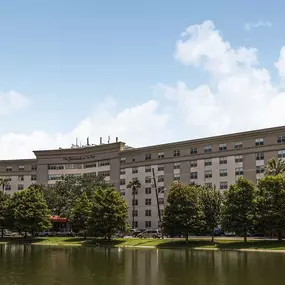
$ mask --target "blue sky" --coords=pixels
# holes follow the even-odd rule
[[[1,39],[0,54],[0,158],[30,157],[33,149],[71,145],[77,135],[82,142],[89,135],[96,144],[100,136],[113,138],[118,135],[123,140],[137,146],[211,135],[282,124],[284,118],[280,116],[268,119],[265,115],[260,119],[255,112],[246,120],[237,117],[245,109],[241,106],[235,112],[223,113],[224,108],[231,109],[233,99],[243,101],[249,96],[262,102],[255,108],[260,108],[269,116],[284,97],[282,86],[284,81],[285,51],[284,60],[280,52],[285,43],[283,27],[285,23],[284,15],[285,3],[281,1],[234,1],[196,1],[140,1],[52,0],[48,1],[28,0],[0,1],[0,35]],[[191,44],[180,34],[191,25],[196,25],[197,31],[209,31],[203,36],[191,39]],[[223,65],[230,62],[230,72],[216,74],[214,65]],[[231,58],[241,46],[246,49],[246,54],[250,53],[250,63],[244,53]],[[242,74],[251,79],[249,84],[242,85]],[[219,40],[213,42],[205,40],[213,38],[218,32]],[[214,43],[219,50],[225,47],[224,54],[215,51]],[[179,50],[177,43],[181,40],[183,47]],[[232,91],[225,83],[231,81]],[[210,21],[212,25],[202,25],[206,21]],[[281,59],[277,69],[274,63]],[[220,43],[228,43],[231,47],[224,46]]]

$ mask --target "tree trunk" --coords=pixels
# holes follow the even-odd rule
[[[211,241],[213,243],[214,242],[214,238],[215,230],[213,228]]]
[[[244,243],[247,243],[247,232],[245,228],[244,230],[244,236],[243,234],[244,239]]]
[[[86,240],[87,236],[87,232],[85,230],[84,232],[84,240]]]
[[[282,234],[281,230],[278,230],[278,241],[282,241]]]
[[[187,244],[189,239],[188,231],[185,235],[185,240]]]

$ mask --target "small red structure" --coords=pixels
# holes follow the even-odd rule
[[[60,232],[64,232],[70,229],[70,226],[67,218],[64,218],[59,216],[53,215],[55,216],[51,216],[52,227],[53,231]]]

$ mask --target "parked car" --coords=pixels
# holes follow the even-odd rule
[[[7,230],[4,230],[4,236],[7,237],[13,237],[17,235],[17,233]]]
[[[141,233],[145,231],[145,229],[132,229],[131,232],[132,232],[132,236],[135,237],[136,237]]]
[[[51,231],[45,231],[41,232],[37,232],[33,235],[36,237],[51,237],[55,236],[55,233]]]
[[[160,230],[154,229],[148,229],[143,232],[138,234],[137,237],[140,238],[161,238],[161,234]]]

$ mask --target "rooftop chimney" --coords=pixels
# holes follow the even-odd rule
[[[116,137],[116,144],[118,141],[118,137]]]
[[[100,146],[102,143],[102,137],[100,137]]]

